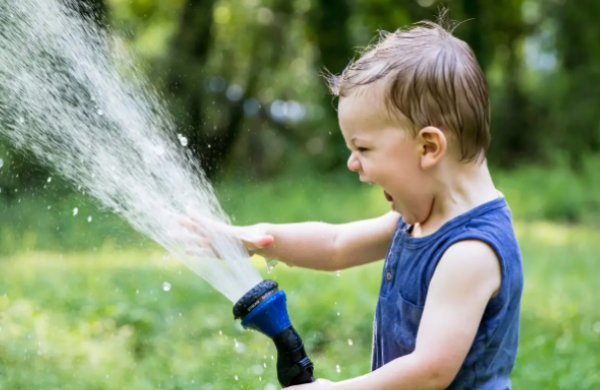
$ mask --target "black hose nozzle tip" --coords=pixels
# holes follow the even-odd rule
[[[243,319],[256,307],[268,297],[278,291],[278,283],[272,280],[264,280],[249,291],[241,298],[238,301],[233,308],[234,319]]]

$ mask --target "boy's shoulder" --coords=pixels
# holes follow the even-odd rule
[[[500,197],[476,207],[458,216],[447,222],[437,231],[430,235],[419,238],[410,238],[410,226],[400,218],[391,251],[390,256],[395,257],[402,257],[404,264],[414,264],[413,271],[421,273],[422,279],[428,284],[436,270],[442,257],[446,255],[457,255],[465,259],[463,265],[466,266],[468,262],[467,258],[483,251],[482,244],[490,248],[500,264],[503,270],[516,269],[521,268],[521,254],[514,229],[511,211],[504,197]]]
[[[492,248],[496,254],[500,263],[504,263],[508,261],[515,261],[520,262],[520,250],[516,234],[514,228],[512,214],[506,200],[502,194],[498,198],[486,203],[471,210],[464,214],[455,232],[451,233],[452,241],[458,242],[471,239],[479,241],[484,243]]]

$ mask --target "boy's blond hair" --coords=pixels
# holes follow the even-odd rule
[[[423,22],[410,30],[399,30],[393,33],[383,32],[378,43],[368,48],[358,60],[349,64],[341,76],[328,75],[328,81],[332,93],[341,97],[347,97],[354,88],[370,84],[382,79],[386,84],[386,104],[388,109],[398,110],[410,121],[415,133],[426,126],[434,126],[452,135],[460,146],[461,160],[471,161],[486,155],[490,140],[489,126],[490,122],[490,112],[487,83],[473,52],[465,42],[453,36],[452,31],[432,22]]]

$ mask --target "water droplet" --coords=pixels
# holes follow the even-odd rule
[[[594,332],[599,333],[600,333],[600,322],[596,322],[595,324],[594,322],[593,328]]]
[[[4,164],[4,163],[3,159],[0,158],[0,169]]]
[[[136,294],[139,294],[139,290],[136,290]]]
[[[99,109],[97,112],[97,113],[99,116],[103,116],[104,114],[104,112],[103,111]]]
[[[337,312],[337,316],[340,316],[340,312]]]
[[[264,371],[263,367],[259,365],[254,365],[252,368],[253,371],[255,375],[262,375]]]
[[[185,147],[186,146],[188,145],[188,139],[184,136],[182,134],[178,134],[177,136],[181,145]]]
[[[348,345],[351,346],[353,345],[353,341],[350,339],[348,339]]]
[[[275,267],[278,263],[278,261],[276,260],[268,260],[266,264],[266,270],[269,275]]]
[[[21,124],[23,124],[25,121],[26,120],[22,117],[19,117],[18,122]]]
[[[158,146],[154,148],[154,151],[156,155],[161,156],[164,154],[164,148],[162,146]]]
[[[272,355],[271,354],[271,359],[274,360],[274,356]]]
[[[167,282],[164,282],[163,285],[163,290],[167,292],[171,290],[171,284]]]
[[[78,209],[76,206],[73,210],[73,216],[76,216],[77,215],[79,210]]]
[[[52,180],[52,178],[50,177],[47,178],[47,183],[50,183]]]
[[[163,260],[167,260],[171,257],[168,255],[164,255],[163,258]]]
[[[89,215],[87,219],[88,223],[91,223],[92,221],[92,217],[90,216]]]
[[[50,204],[47,208],[48,208],[49,211],[51,208]]]
[[[241,343],[234,339],[234,344],[235,342],[234,349],[237,353],[242,353],[244,352],[246,348],[245,344]]]
[[[264,368],[268,367],[267,366],[266,363],[263,364]]]
[[[238,380],[238,376],[237,375],[234,377],[237,382]]]
[[[336,370],[339,374],[341,371],[341,369],[339,365],[336,365]]]
[[[222,335],[222,330],[219,330],[219,335]]]
[[[336,274],[339,278],[341,274],[341,272],[339,269],[337,272],[336,270]]]

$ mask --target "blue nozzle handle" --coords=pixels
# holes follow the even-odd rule
[[[266,335],[272,339],[291,325],[286,305],[286,296],[284,291],[278,290],[269,296],[252,309],[248,315],[244,317],[241,323],[243,327],[256,330]]]
[[[286,296],[284,291],[276,290],[276,283],[275,287],[268,285],[269,291],[265,288],[261,290],[261,284],[256,291],[252,290],[252,294],[242,298],[234,308],[235,317],[248,313],[243,318],[241,323],[244,328],[256,330],[271,338],[274,342],[278,352],[277,361],[277,377],[283,388],[295,385],[315,382],[313,372],[315,367],[307,355],[301,338],[297,332],[291,324],[286,305]]]

